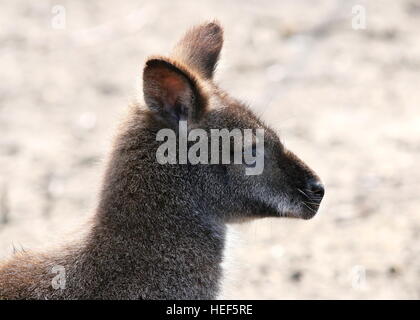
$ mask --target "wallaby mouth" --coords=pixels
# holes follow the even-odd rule
[[[325,193],[325,188],[323,184],[317,179],[309,180],[305,189],[303,190],[297,187],[297,190],[300,194],[301,200],[300,205],[301,203],[301,211],[302,213],[300,217],[301,218],[306,220],[314,217],[318,210]]]
[[[276,200],[275,211],[275,216],[287,218],[308,220],[312,218],[316,215],[318,211],[325,192],[323,184],[319,182],[316,187],[314,185],[312,189],[306,188],[296,188],[292,195],[286,196],[282,196]],[[272,212],[270,209],[268,211]],[[268,206],[272,208],[274,207]]]

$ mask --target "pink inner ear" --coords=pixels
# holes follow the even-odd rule
[[[183,99],[187,93],[188,95],[188,84],[186,79],[182,75],[175,72],[164,67],[156,67],[149,75],[151,81],[147,81],[146,84],[151,89],[155,98],[162,101],[166,107],[173,107],[179,98]]]
[[[194,98],[196,98],[192,81],[189,76],[187,71],[186,74],[175,66],[163,60],[152,60],[147,61],[143,74],[143,91],[146,104],[155,111],[173,114],[177,116],[190,116],[185,113],[195,114],[195,109],[193,113],[193,110],[196,106],[191,104],[196,103]]]
[[[178,97],[182,96],[184,95],[186,90],[187,90],[185,81],[177,75],[173,73],[169,72],[163,80],[162,86],[165,91],[165,102],[171,106],[174,106]]]

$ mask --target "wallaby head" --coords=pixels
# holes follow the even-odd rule
[[[44,255],[23,254],[0,266],[0,299],[59,299],[211,299],[217,296],[221,273],[226,224],[258,217],[280,217],[311,218],[316,212],[324,193],[323,187],[315,173],[282,145],[277,135],[257,118],[249,108],[220,89],[213,81],[213,76],[223,43],[222,28],[214,22],[193,28],[178,43],[170,57],[153,57],[146,62],[143,73],[143,88],[145,105],[134,105],[116,140],[109,160],[92,226],[85,238],[58,251]],[[65,271],[65,289],[53,289],[51,271],[56,265]],[[221,132],[229,134],[222,144],[214,143],[225,137]]]
[[[208,133],[208,151],[213,150],[210,141],[213,129],[226,129],[230,132],[237,130],[252,129],[254,133],[248,146],[244,145],[240,152],[245,152],[247,148],[252,154],[263,152],[264,169],[255,174],[246,174],[246,170],[255,165],[244,162],[212,163],[209,159],[208,164],[204,163],[192,164],[189,158],[184,164],[179,164],[181,155],[177,155],[176,164],[162,164],[158,170],[166,173],[167,177],[158,183],[171,184],[172,193],[183,193],[181,197],[199,202],[200,208],[209,208],[208,212],[212,212],[227,222],[241,221],[245,218],[262,217],[290,217],[307,219],[313,217],[317,210],[324,193],[324,188],[316,174],[297,157],[283,146],[277,134],[267,126],[245,105],[227,94],[212,80],[223,42],[223,32],[218,23],[213,22],[193,28],[179,41],[170,57],[154,57],[147,61],[143,75],[143,87],[145,102],[149,109],[147,125],[157,128],[171,128],[180,135],[180,120],[186,120],[189,132],[195,129],[200,129]],[[263,146],[259,151],[255,140],[263,138]],[[254,135],[257,129],[263,129],[263,136],[258,138]],[[182,185],[185,178],[192,183],[186,186]],[[180,173],[181,179],[176,172],[180,167],[184,167]],[[196,134],[192,140],[198,139],[201,134]],[[192,147],[193,143],[189,140],[188,147]]]

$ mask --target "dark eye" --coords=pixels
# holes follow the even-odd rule
[[[253,167],[256,165],[257,155],[257,149],[256,144],[254,144],[249,148],[244,150],[244,164],[248,166]]]
[[[257,149],[256,144],[253,144],[252,147],[252,156],[255,157],[256,157],[257,153]]]
[[[235,150],[234,146],[231,146],[230,150],[231,158],[232,163],[233,163],[235,158],[235,154],[238,155],[237,153],[242,151],[242,159],[241,163],[246,165],[253,166],[256,164],[257,156],[257,146],[254,142],[252,146],[242,146],[242,148],[238,150],[237,148],[235,152]]]

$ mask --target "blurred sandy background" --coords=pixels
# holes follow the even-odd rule
[[[326,196],[318,215],[311,221],[275,220],[269,219],[233,228],[226,254],[226,273],[222,296],[226,298],[308,299],[317,298],[420,298],[420,200],[419,196],[420,114],[420,1],[409,0],[391,1],[284,0],[240,1],[125,1],[26,1],[0,2],[0,259],[9,256],[15,249],[48,247],[53,239],[69,233],[88,217],[94,207],[105,156],[115,129],[128,104],[141,90],[141,68],[147,55],[166,53],[189,26],[207,19],[218,18],[225,27],[225,45],[216,78],[223,88],[247,102],[273,127],[279,130],[286,145],[318,172],[326,186]],[[366,29],[356,30],[352,27],[352,7],[357,4],[366,9]],[[65,26],[57,16],[65,8]]]

